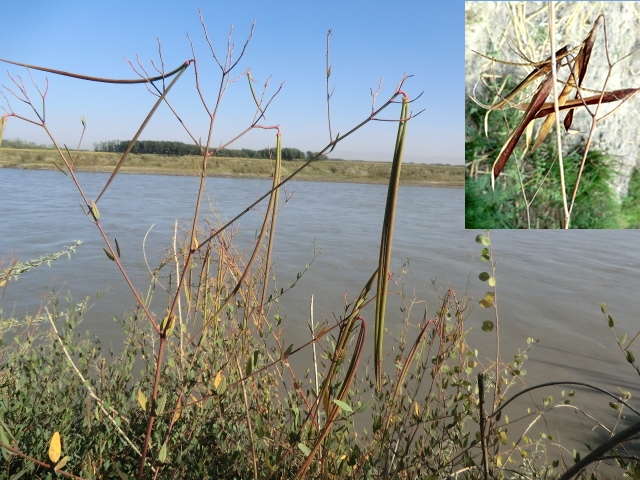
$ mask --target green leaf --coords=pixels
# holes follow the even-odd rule
[[[480,243],[486,246],[490,246],[490,238],[483,234],[479,234],[478,236],[477,234],[475,241],[478,243]]]
[[[2,424],[0,424],[0,441],[6,445],[11,446],[12,444],[9,439],[5,430]]]
[[[482,330],[486,332],[490,332],[492,331],[494,327],[494,323],[490,320],[487,320],[483,322],[482,326]]]
[[[614,318],[610,315],[607,315],[608,322],[608,326],[611,328],[613,328],[615,324]]]
[[[167,455],[167,446],[166,441],[162,446],[160,450],[158,455],[158,459],[161,463],[165,463]]]
[[[167,397],[166,395],[162,395],[158,400],[156,406],[156,415],[161,415],[164,411],[166,405]]]
[[[489,250],[487,248],[483,248],[481,254],[481,260],[486,262],[490,261],[491,257]]]
[[[120,259],[121,257],[121,253],[120,248],[118,243],[117,238],[114,238],[116,247],[117,254]]]
[[[339,407],[343,410],[349,413],[353,413],[353,409],[345,402],[337,399],[334,399],[333,402]]]
[[[4,429],[2,425],[0,425],[0,442],[1,442],[6,445],[10,446],[12,445],[8,438]],[[5,449],[0,447],[0,451],[2,451],[2,454],[6,461],[8,461],[11,454],[12,453]]]
[[[620,339],[619,343],[621,344],[619,345],[624,345],[626,343],[627,337],[627,333],[625,332]]]
[[[488,279],[487,283],[492,287],[494,287],[496,284],[496,279],[493,277],[492,277]]]
[[[283,354],[283,358],[287,358],[291,353],[293,349],[294,344],[290,344],[287,348]]]
[[[263,438],[265,435],[265,426],[264,421],[262,417],[263,416],[259,414],[256,418],[257,427],[258,427],[256,432],[258,436],[258,437]]]
[[[626,358],[629,363],[634,363],[635,360],[633,352],[630,350],[626,350]]]
[[[370,399],[363,403],[357,408],[356,413],[360,413],[365,411],[370,407],[372,403],[372,399]]]
[[[609,402],[609,406],[613,409],[618,410],[620,409],[620,407],[617,403],[611,402]]]
[[[307,456],[309,456],[311,452],[311,451],[307,446],[302,443],[298,443],[298,448]]]
[[[484,308],[490,308],[493,304],[494,296],[494,292],[487,292],[487,293],[482,300],[480,300],[479,304]]]
[[[253,362],[252,358],[249,358],[246,363],[245,372],[245,376],[247,377],[251,376],[253,364]]]
[[[139,403],[143,411],[147,411],[147,398],[140,388],[137,397]]]
[[[606,303],[601,303],[601,309],[603,314],[607,314],[607,307]]]
[[[106,254],[110,260],[115,261],[115,257],[105,248],[103,246],[103,249]]]
[[[491,278],[491,275],[487,272],[483,272],[479,274],[479,279],[482,281],[486,281]]]

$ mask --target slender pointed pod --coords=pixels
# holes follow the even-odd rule
[[[172,71],[159,76],[148,78],[126,79],[116,79],[90,76],[54,69],[18,62],[0,58],[0,62],[8,63],[14,65],[21,66],[30,69],[46,72],[78,79],[103,83],[120,84],[139,84],[163,80],[172,76],[184,70],[189,64],[193,62],[193,59],[187,61]]]
[[[269,274],[271,263],[271,257],[278,210],[279,196],[280,189],[278,187],[281,176],[281,134],[279,130],[277,134],[276,153],[276,159],[274,171],[272,196],[273,200],[273,208],[271,214],[271,219],[269,231],[267,251],[265,265],[263,289],[261,301],[262,308],[264,306],[268,284]]]
[[[173,86],[184,72],[189,64],[185,63],[181,68],[176,76],[158,99],[138,130],[125,151],[122,157],[97,198],[96,202],[101,198],[120,169],[134,146],[137,140],[161,103],[162,103]]]
[[[389,275],[389,267],[391,256],[393,232],[397,197],[406,129],[409,116],[409,97],[403,96],[402,106],[391,172],[381,239],[378,274],[375,322],[375,337],[374,359],[377,390],[382,388],[382,355],[387,292]]]
[[[492,167],[491,184],[493,189],[495,189],[495,181],[504,168],[508,160],[529,123],[533,120],[545,102],[553,86],[553,78],[549,74],[540,85],[526,111],[524,115],[503,146],[497,158]]]

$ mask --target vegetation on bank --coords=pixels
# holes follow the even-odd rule
[[[179,156],[202,156],[202,150],[197,145],[174,141],[166,141],[138,140],[131,150],[131,154],[145,154]],[[250,158],[273,159],[275,155],[275,150],[271,148],[267,148],[259,150],[246,149],[235,149],[223,148],[217,151],[216,156],[232,158]],[[95,143],[93,148],[97,152],[122,153],[126,151],[131,141],[113,140]],[[283,147],[281,151],[282,161],[312,159],[318,152],[307,151],[306,153],[296,148],[290,148]],[[329,158],[325,155],[318,155],[318,160],[326,160]]]
[[[375,183],[388,183],[391,163],[338,160],[324,160],[311,163],[295,177],[300,180]],[[122,168],[122,172],[179,175],[198,175],[201,158],[193,156],[184,156],[178,157],[142,154],[144,155],[130,155],[128,162]],[[449,166],[422,164],[403,164],[401,172],[401,185],[412,185],[462,187],[464,183],[464,170],[462,166]],[[210,160],[208,174],[212,176],[230,177],[269,178],[272,173],[272,163],[263,159],[214,157]],[[55,169],[54,162],[58,162],[58,153],[53,150],[38,150],[7,148],[4,141],[0,151],[0,167],[34,169]],[[76,170],[109,172],[113,171],[121,157],[118,153],[78,152],[74,163]],[[290,161],[282,164],[283,174],[287,175],[300,167],[304,161]]]
[[[603,428],[591,413],[573,403],[586,393],[567,381],[525,388],[528,353],[538,342],[531,337],[511,360],[501,359],[497,299],[497,273],[489,236],[477,235],[478,249],[489,267],[478,276],[488,287],[479,304],[491,316],[480,328],[496,342],[495,352],[479,352],[467,338],[466,316],[473,302],[450,289],[441,291],[440,303],[428,314],[425,300],[402,292],[402,277],[392,276],[392,289],[399,291],[387,307],[401,314],[402,327],[386,350],[381,386],[377,390],[371,362],[357,354],[373,313],[367,291],[349,297],[342,315],[334,322],[309,320],[309,342],[298,346],[285,343],[286,322],[278,314],[278,300],[314,269],[307,264],[285,290],[272,290],[261,304],[270,263],[264,252],[250,271],[250,260],[234,252],[232,235],[225,233],[193,257],[189,252],[195,239],[187,229],[172,244],[150,284],[145,304],[156,295],[172,300],[171,281],[191,256],[194,263],[179,310],[161,322],[167,344],[158,391],[153,392],[158,358],[157,333],[146,319],[144,304],[113,322],[125,333],[120,352],[109,349],[82,327],[90,314],[91,301],[51,295],[40,311],[23,319],[0,317],[0,450],[4,463],[0,468],[3,478],[57,478],[55,474],[90,479],[135,477],[150,416],[155,418],[144,478],[363,479],[528,479],[611,478],[612,467],[637,479],[639,460],[622,444],[632,433],[623,419],[634,411],[629,392],[603,393],[602,406],[617,413],[605,451],[594,457],[595,446],[571,452],[559,446],[545,417],[553,411],[577,410]],[[0,277],[6,288],[19,288],[13,269],[26,276],[43,261],[4,264]],[[627,362],[639,371],[626,333],[613,332]],[[614,330],[616,321],[603,304],[604,323]],[[56,262],[82,245],[46,257]],[[198,231],[195,242],[203,243],[210,232]],[[510,403],[525,393],[532,403]],[[318,458],[305,467],[314,449]],[[353,340],[339,347],[348,332]],[[598,387],[581,383],[580,389]],[[354,319],[353,330],[344,327]]]

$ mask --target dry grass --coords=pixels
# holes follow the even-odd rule
[[[357,161],[329,161],[315,162],[298,174],[296,178],[300,180],[387,184],[392,163]],[[197,175],[199,158],[191,156],[179,157],[141,154],[143,155],[130,155],[122,170],[126,173],[138,173],[184,175]],[[462,187],[464,183],[464,167],[420,164],[404,164],[402,168],[401,183],[405,185]],[[264,159],[235,158],[217,157],[209,161],[209,175],[223,177],[267,178],[271,175],[272,163]],[[56,151],[4,148],[0,148],[0,167],[31,169],[54,169],[53,161],[59,162]],[[74,164],[76,169],[82,171],[112,171],[121,157],[117,154],[98,152],[79,152]],[[301,165],[302,161],[283,162],[282,172],[285,177]]]

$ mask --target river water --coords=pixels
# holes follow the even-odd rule
[[[527,337],[540,338],[525,366],[527,383],[557,380],[585,381],[613,390],[619,385],[639,395],[637,372],[624,360],[599,308],[605,301],[616,320],[616,329],[632,338],[639,329],[640,244],[638,231],[492,231],[491,236],[495,256],[502,353],[507,360],[525,346]],[[58,250],[78,239],[84,241],[70,261],[65,258],[23,274],[3,290],[0,300],[5,316],[16,316],[35,311],[46,293],[71,291],[76,302],[110,288],[93,306],[83,324],[105,343],[117,343],[121,337],[112,316],[129,313],[135,304],[114,263],[105,258],[99,233],[83,213],[78,192],[70,179],[55,171],[0,170],[0,258],[26,261]],[[280,213],[275,248],[276,275],[280,286],[287,286],[313,257],[314,248],[323,249],[309,271],[280,303],[289,342],[296,344],[308,341],[309,297],[315,294],[315,321],[341,314],[345,293],[353,300],[375,269],[387,187],[376,185],[304,182],[290,182],[285,193],[291,198]],[[450,287],[462,294],[475,296],[466,326],[474,329],[469,339],[480,350],[480,358],[492,357],[494,336],[479,330],[483,321],[494,317],[477,303],[488,289],[477,277],[488,265],[479,259],[481,247],[474,240],[479,231],[464,231],[464,193],[462,189],[402,187],[399,194],[392,266],[397,270],[409,258],[405,289],[428,301],[430,315],[436,312],[439,296]],[[143,238],[153,224],[145,244],[148,263],[153,269],[172,239],[174,220],[187,221],[195,203],[199,179],[179,176],[119,175],[100,202],[101,221],[109,238],[118,238],[124,264],[138,290],[145,292],[149,277],[142,251]],[[271,186],[268,180],[212,178],[208,180],[205,213],[212,219],[211,206],[224,221],[233,217]],[[264,203],[240,219],[239,245],[249,246],[260,224]],[[88,198],[95,198],[109,176],[104,173],[78,173]],[[607,406],[609,399],[590,395],[587,406]],[[391,330],[398,329],[399,316],[392,312],[388,321]]]

